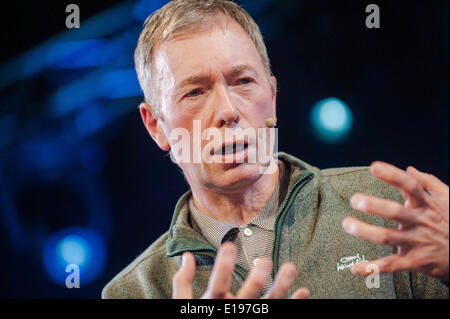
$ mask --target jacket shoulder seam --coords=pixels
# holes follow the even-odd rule
[[[321,170],[322,176],[336,176],[349,174],[357,172],[365,171],[369,169],[369,167],[358,167],[344,172],[334,173],[329,173],[324,171],[326,170]],[[332,168],[329,170],[333,169],[335,168]]]

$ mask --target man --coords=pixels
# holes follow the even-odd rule
[[[265,122],[276,121],[276,78],[271,74],[269,60],[259,29],[250,16],[233,2],[222,0],[180,0],[168,3],[147,21],[135,52],[136,71],[147,102],[140,105],[142,120],[152,139],[165,151],[170,150],[191,188],[177,202],[169,230],[113,279],[102,291],[103,298],[285,298],[421,298],[448,298],[448,289],[442,281],[448,281],[448,187],[435,177],[418,171],[411,167],[405,172],[386,163],[374,162],[370,168],[360,167],[320,170],[286,153],[271,154],[265,161],[260,150],[271,143],[261,136],[273,137],[273,132],[263,135]],[[245,138],[226,135],[230,131],[249,131]],[[178,136],[188,135],[180,150]],[[209,142],[208,136],[214,136],[213,142]]]

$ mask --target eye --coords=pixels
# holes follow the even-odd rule
[[[195,89],[191,91],[184,96],[186,97],[196,97],[201,94],[201,90],[199,89]]]
[[[238,80],[238,84],[248,84],[254,81],[252,80],[254,79],[248,78],[242,78]]]

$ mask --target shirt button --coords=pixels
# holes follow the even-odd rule
[[[251,236],[253,233],[251,229],[247,228],[245,228],[244,231],[244,235],[247,236]]]

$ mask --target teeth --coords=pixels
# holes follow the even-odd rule
[[[233,147],[234,149],[233,145],[227,145],[223,148],[224,150],[224,154],[229,154],[233,153]]]
[[[230,154],[241,151],[242,150],[245,148],[245,144],[241,143],[236,143],[238,144],[229,144],[225,146],[221,149],[216,152],[216,154]]]
[[[241,143],[240,143],[236,145],[236,152],[238,152],[245,148],[245,145]]]

